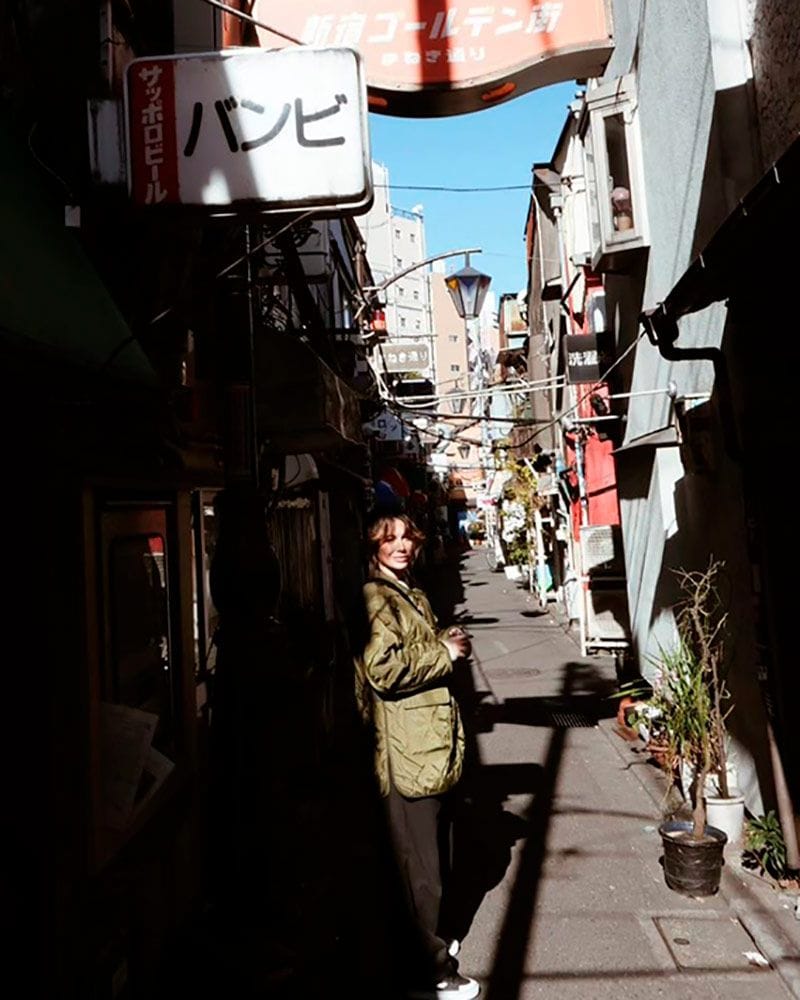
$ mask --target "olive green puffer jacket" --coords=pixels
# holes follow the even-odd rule
[[[363,656],[356,659],[356,695],[362,714],[374,727],[376,750],[376,770],[382,794],[388,795],[391,783],[403,795],[414,798],[440,794],[452,787],[461,775],[464,751],[464,733],[457,706],[449,687],[452,664],[428,600],[422,591],[388,579],[377,573],[363,587],[370,628],[369,638]]]

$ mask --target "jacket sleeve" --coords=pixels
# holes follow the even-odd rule
[[[363,659],[367,681],[379,696],[403,696],[447,679],[452,673],[452,663],[447,649],[432,631],[429,638],[410,639],[409,624],[390,597],[380,588],[366,584],[364,591],[370,625],[370,633]],[[415,614],[410,608],[408,614]]]

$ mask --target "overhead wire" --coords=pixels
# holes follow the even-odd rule
[[[534,178],[533,182],[522,185],[470,186],[436,185],[374,185],[382,188],[449,193],[486,193],[521,190],[531,191],[538,186],[550,189],[550,185]],[[283,32],[243,11],[216,0],[200,0],[211,6],[217,8],[297,45],[306,45],[303,41]],[[510,445],[510,449],[517,449],[524,446],[572,412],[593,393],[593,389],[588,391],[573,404],[522,441]],[[224,269],[214,277],[221,277],[312,212],[307,212]],[[640,341],[644,335],[644,330],[597,381],[602,383],[614,369]],[[124,347],[136,338],[132,336],[126,339],[112,351],[102,367],[107,367]],[[390,376],[380,343],[378,347],[385,376]],[[150,321],[150,326],[168,314],[173,307],[169,307]],[[383,379],[379,374],[379,384],[386,392],[388,379]],[[430,435],[443,440],[458,439],[436,434],[425,431]],[[392,401],[400,407],[396,394],[389,389]],[[519,387],[509,391],[528,392],[536,390]],[[478,394],[481,390],[469,394],[467,398]],[[474,418],[476,422],[492,418]]]
[[[210,6],[214,7],[261,28],[266,31],[293,43],[302,46],[307,45],[303,41],[283,32],[243,11],[224,3],[219,0],[200,0]]]
[[[482,389],[466,390],[426,396],[406,396],[402,397],[410,409],[421,409],[437,403],[476,399],[485,397],[510,396],[537,391],[546,391],[563,387],[566,383],[562,375],[551,379],[534,382],[516,383],[496,383]]]
[[[546,430],[556,425],[566,416],[574,411],[588,398],[596,392],[595,386],[599,383],[605,382],[610,374],[638,344],[645,335],[646,331],[642,330],[626,349],[592,385],[593,387],[585,392],[576,402],[563,410],[549,422],[541,427],[522,441],[508,445],[508,450],[515,450],[525,446]]]

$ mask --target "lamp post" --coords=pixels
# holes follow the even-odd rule
[[[491,277],[470,266],[470,252],[465,252],[465,267],[449,276],[446,280],[446,286],[459,316],[467,322],[479,316],[491,282]]]
[[[469,321],[478,317],[482,309],[491,281],[491,277],[470,266],[470,253],[465,252],[465,267],[446,278],[446,286],[458,314],[463,320],[467,347],[469,343]],[[479,344],[478,347],[478,388],[483,388],[483,360]]]
[[[469,321],[475,319],[480,315],[491,281],[491,277],[470,266],[470,255],[468,251],[465,255],[465,267],[446,278],[445,284],[458,314],[464,321],[465,338],[468,351],[469,345]],[[479,362],[477,372],[477,384],[467,387],[482,389],[484,380],[483,357],[479,343],[477,354]],[[474,416],[475,398],[472,402],[472,411]],[[472,371],[467,378],[472,382]]]

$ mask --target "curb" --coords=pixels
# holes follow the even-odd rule
[[[750,877],[737,863],[726,859],[722,872],[719,895],[749,934],[760,952],[765,957],[788,990],[791,996],[800,999],[800,921],[797,921],[797,935],[788,935],[777,921],[772,911],[780,904],[780,896],[770,887],[759,885],[750,886],[742,880]],[[666,779],[659,771],[647,765],[630,769],[661,815],[665,813],[666,794]],[[623,762],[630,763],[632,744],[625,744],[613,730],[614,720],[601,720],[597,725]]]

